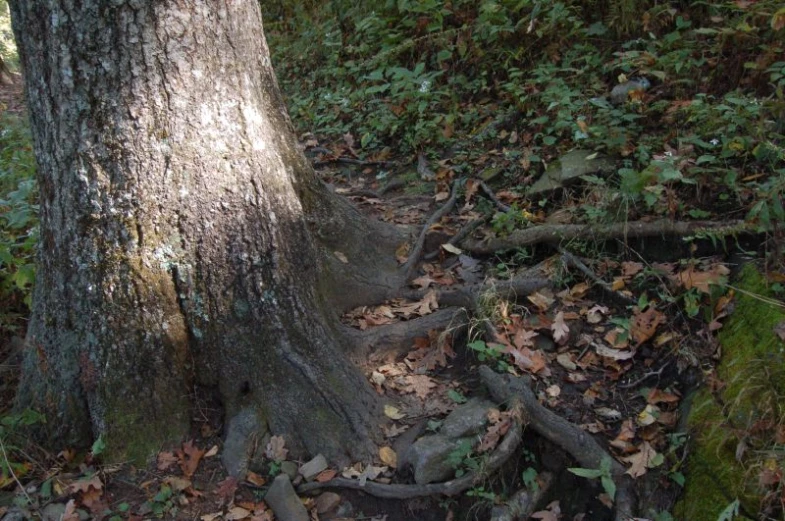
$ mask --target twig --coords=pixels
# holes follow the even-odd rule
[[[622,239],[655,236],[685,236],[702,231],[729,229],[744,230],[744,221],[682,221],[660,220],[652,222],[636,221],[598,225],[564,224],[546,224],[514,231],[508,237],[499,237],[486,241],[464,241],[463,248],[476,254],[490,254],[519,247],[541,243],[558,244],[565,240],[584,239],[599,240]]]
[[[617,385],[617,388],[626,389],[635,387],[643,382],[649,378],[653,376],[661,377],[664,369],[670,365],[672,361],[672,358],[663,364],[659,369],[655,371],[651,371],[646,373],[639,378],[632,382],[627,384],[621,384]]]
[[[480,181],[479,185],[485,194],[494,204],[499,210],[505,213],[510,211],[511,207],[503,203],[498,199],[493,191],[484,181]]]
[[[8,457],[2,437],[0,437],[0,451],[2,451],[5,466],[9,471],[12,477],[26,498],[28,502],[28,504],[33,505],[33,501],[25,489],[24,485],[20,481],[15,473],[13,469],[10,461]]]
[[[620,304],[626,306],[636,304],[635,300],[614,290],[611,285],[599,277],[578,258],[560,246],[558,249],[562,256],[562,260],[565,265],[574,267],[583,273],[592,281],[611,299],[616,301]]]
[[[459,192],[460,180],[455,180],[453,183],[452,192],[450,196],[443,206],[433,213],[432,215],[424,225],[422,230],[406,262],[403,267],[406,279],[411,278],[423,250],[427,233],[431,227],[438,222],[441,218],[452,210],[457,200]]]
[[[394,179],[376,191],[364,189],[345,192],[341,194],[348,197],[357,196],[377,198],[381,198],[386,193],[394,189],[405,185],[405,181],[398,179]]]

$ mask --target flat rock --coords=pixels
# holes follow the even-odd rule
[[[316,497],[315,504],[318,514],[323,514],[331,511],[337,507],[340,503],[342,499],[340,495],[332,492],[325,492]]]
[[[455,473],[455,468],[448,462],[450,454],[458,448],[462,439],[452,439],[440,434],[421,437],[413,444],[407,452],[406,459],[413,467],[415,482],[419,484],[424,484],[443,481],[452,478]],[[470,441],[470,438],[463,438]]]
[[[309,481],[316,477],[321,472],[328,468],[328,464],[325,457],[321,454],[320,454],[301,466],[299,472],[305,479]]]
[[[248,469],[249,462],[255,443],[254,435],[262,431],[263,427],[255,411],[249,408],[241,410],[228,421],[227,433],[221,458],[224,466],[231,477],[242,477]]]
[[[608,173],[616,170],[616,163],[607,157],[599,156],[588,159],[588,157],[597,155],[594,151],[579,149],[567,153],[549,167],[546,171],[529,189],[529,194],[536,194],[551,191],[568,185],[584,175],[595,173]]]
[[[41,517],[42,521],[60,521],[66,510],[66,505],[62,503],[50,503],[44,507],[41,511]]]
[[[487,412],[495,406],[491,401],[478,398],[472,398],[464,404],[460,405],[447,416],[443,423],[439,433],[451,439],[455,439],[470,436],[482,432],[487,424]]]
[[[288,475],[284,474],[279,474],[274,480],[267,493],[264,498],[265,502],[269,505],[278,521],[309,521],[309,515],[293,487]]]

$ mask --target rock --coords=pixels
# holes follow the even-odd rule
[[[607,173],[616,170],[616,163],[607,157],[597,155],[594,151],[578,149],[567,153],[549,167],[545,173],[533,184],[528,193],[535,194],[552,191],[567,185],[578,180],[581,176],[598,172]]]
[[[407,452],[406,459],[413,467],[415,482],[419,484],[424,484],[443,481],[453,477],[456,468],[448,461],[451,453],[459,448],[462,441],[473,442],[472,438],[451,439],[440,434],[421,437],[413,444]]]
[[[66,508],[66,505],[62,503],[50,503],[43,508],[41,512],[41,517],[42,521],[59,521],[65,512]]]
[[[308,482],[317,476],[321,472],[328,468],[328,464],[325,457],[321,454],[319,454],[311,460],[300,467],[299,472]]]
[[[248,469],[249,460],[255,445],[254,435],[262,431],[263,427],[255,411],[249,408],[244,408],[228,421],[227,433],[221,458],[223,464],[230,476],[237,477],[243,477]]]
[[[2,521],[26,521],[32,517],[29,512],[26,511],[14,506],[9,509],[2,518]]]
[[[568,353],[563,353],[558,355],[556,359],[559,364],[565,369],[569,371],[574,371],[577,369],[577,365],[573,361]]]
[[[265,502],[270,506],[278,521],[309,521],[309,515],[307,511],[297,495],[291,483],[288,475],[284,474],[279,474],[274,480],[267,493],[264,498]]]
[[[290,480],[294,480],[298,474],[298,466],[295,462],[289,461],[285,461],[281,463],[280,471],[284,473],[290,477]]]
[[[650,83],[648,79],[644,78],[638,78],[615,86],[611,91],[610,98],[611,103],[618,105],[626,103],[629,99],[630,93],[637,92],[642,92],[650,88]]]
[[[315,504],[318,514],[324,514],[331,511],[337,507],[340,503],[342,499],[340,495],[332,492],[325,492],[316,497]]]
[[[467,402],[459,406],[450,413],[445,419],[439,432],[440,434],[452,439],[455,439],[472,435],[483,431],[487,421],[487,412],[496,406],[492,402],[477,398],[472,398]]]

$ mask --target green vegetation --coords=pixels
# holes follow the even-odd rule
[[[596,190],[572,204],[583,222],[631,219],[643,214],[683,218],[702,218],[731,212],[764,229],[785,218],[782,201],[785,184],[785,150],[783,144],[785,113],[785,49],[781,39],[785,17],[779,2],[694,2],[675,7],[647,2],[577,0],[553,3],[530,0],[389,1],[380,6],[336,0],[299,9],[286,2],[262,2],[276,71],[297,128],[334,142],[349,132],[369,158],[389,146],[397,152],[422,152],[441,158],[447,149],[454,157],[452,170],[461,175],[490,148],[497,149],[495,162],[519,191],[563,151],[580,146],[624,158],[624,166],[610,179],[593,178]],[[648,92],[632,91],[626,103],[615,105],[608,100],[609,91],[618,83],[641,76],[652,84]],[[526,226],[526,218],[519,222],[495,221],[495,227],[509,234],[510,226]]]
[[[35,161],[27,123],[14,115],[1,114],[0,120],[0,337],[20,332],[21,321],[29,312],[32,285],[34,278],[34,252],[38,239],[38,226],[37,185],[35,181]]]
[[[780,301],[769,300],[773,296],[764,277],[751,265],[747,265],[738,286],[736,310],[720,333],[722,359],[708,387],[700,390],[695,398],[689,424],[697,438],[687,463],[688,471],[684,497],[677,508],[678,518],[713,521],[723,514],[729,504],[738,499],[742,515],[755,518],[756,512],[776,511],[785,486],[780,479],[785,469],[785,452],[783,448],[785,429],[785,362],[782,355],[785,346],[773,329],[785,321],[785,309]]]

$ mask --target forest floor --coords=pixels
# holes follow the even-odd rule
[[[720,257],[693,255],[693,261],[681,263],[673,251],[690,255],[680,240],[612,241],[624,262],[596,255],[591,243],[582,243],[572,252],[535,246],[512,255],[476,255],[446,244],[462,227],[478,218],[477,204],[512,205],[517,196],[502,184],[469,179],[460,205],[429,228],[418,275],[411,284],[426,294],[420,301],[397,300],[355,310],[345,315],[345,324],[363,329],[416,318],[435,312],[438,306],[428,291],[515,277],[533,267],[553,283],[516,302],[494,297],[483,303],[482,315],[470,318],[469,327],[445,336],[434,330],[406,351],[370,361],[365,370],[378,392],[397,405],[385,412],[397,425],[388,432],[390,448],[407,429],[436,428],[445,415],[469,398],[486,395],[475,369],[481,362],[508,373],[530,375],[541,404],[592,435],[644,485],[652,508],[669,511],[683,484],[684,416],[679,412],[684,397],[702,378],[702,370],[709,374],[717,351],[712,332],[720,327],[730,296],[713,300],[710,321],[693,320],[677,305],[675,295],[689,290],[698,301],[711,293],[710,284],[724,278],[730,270]],[[98,454],[65,450],[55,456],[35,447],[0,487],[0,519],[18,499],[28,503],[25,512],[40,518],[72,520],[81,517],[136,520],[157,517],[185,519],[275,519],[262,498],[273,477],[285,465],[285,439],[270,443],[267,473],[250,473],[243,481],[227,477],[220,463],[222,420],[220,411],[206,403],[194,416],[193,438],[174,451],[163,451],[147,469],[127,464],[103,465]],[[378,499],[354,490],[303,498],[313,520],[487,519],[490,511],[517,490],[534,483],[542,469],[560,470],[557,481],[540,500],[535,519],[610,519],[611,491],[599,480],[585,477],[597,469],[584,469],[584,477],[564,470],[577,466],[562,449],[532,432],[525,432],[523,447],[501,469],[459,498],[421,498],[404,501]],[[419,227],[449,199],[452,180],[439,169],[432,180],[409,179],[379,193],[386,181],[378,180],[379,164],[354,160],[351,141],[323,149],[312,139],[304,144],[324,182],[350,199],[363,213],[398,225]],[[513,421],[508,413],[496,411],[480,435],[480,447],[454,454],[457,475],[476,469],[501,440]],[[411,476],[395,472],[395,453],[389,449],[372,465],[322,471],[316,481],[339,475],[354,476],[373,469],[371,478],[382,483],[407,481]],[[11,112],[22,113],[21,86],[0,87],[0,102]],[[5,343],[3,374],[18,370],[18,353]],[[652,306],[647,295],[672,295],[671,304]],[[4,378],[3,401],[10,404],[14,378]],[[385,157],[386,167],[407,164]]]

